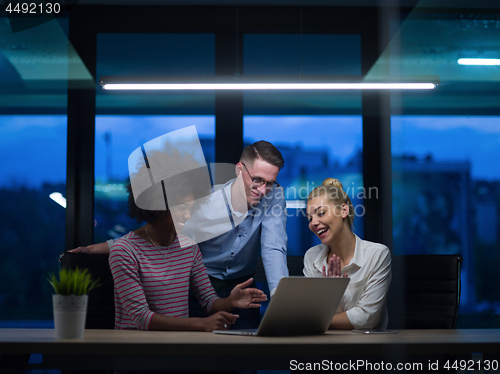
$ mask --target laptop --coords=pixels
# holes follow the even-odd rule
[[[349,282],[349,278],[326,278],[298,277],[286,277],[281,279],[274,295],[271,300],[258,329],[224,330],[216,330],[212,332],[219,334],[242,335],[273,336],[290,336],[323,334],[328,328]]]

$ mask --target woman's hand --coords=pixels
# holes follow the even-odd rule
[[[234,287],[229,297],[231,301],[234,308],[240,308],[244,309],[251,308],[256,308],[260,307],[260,302],[263,302],[267,300],[267,296],[261,290],[254,288],[246,288],[251,285],[253,281],[253,278],[251,278],[246,281]]]
[[[203,331],[210,332],[217,330],[227,330],[230,325],[234,324],[239,316],[235,314],[229,313],[224,311],[220,311],[206,318],[202,318]]]
[[[327,270],[324,264],[322,267],[322,273],[323,277],[330,277],[337,278],[342,276],[341,273],[341,267],[340,258],[334,254],[333,254],[328,263],[328,268]],[[344,273],[343,277],[347,277],[347,273],[348,272]]]
[[[227,330],[230,325],[234,324],[239,316],[234,314],[223,311],[220,311],[208,317],[204,318],[182,318],[169,316],[158,313],[153,313],[149,327],[151,331],[157,330],[164,331],[202,331],[211,332],[214,330]]]

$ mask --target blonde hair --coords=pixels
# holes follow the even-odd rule
[[[351,231],[353,231],[353,222],[355,215],[353,206],[348,194],[344,192],[343,187],[341,183],[338,179],[332,178],[326,178],[322,183],[322,185],[317,187],[310,192],[307,199],[308,201],[316,197],[322,196],[326,196],[331,203],[337,206],[341,206],[343,204],[347,204],[349,208],[349,212],[347,217],[345,218],[348,224]]]

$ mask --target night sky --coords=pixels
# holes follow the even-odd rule
[[[472,165],[472,179],[500,180],[500,163],[496,161],[500,158],[500,117],[486,116],[467,117],[463,116],[393,116],[392,121],[393,134],[392,141],[393,155],[416,155],[419,159],[431,154],[435,161],[470,161]],[[62,115],[28,115],[20,116],[6,115],[0,117],[0,158],[4,161],[0,173],[0,185],[5,186],[19,185],[40,186],[42,182],[64,183],[66,171],[66,117]],[[331,150],[331,157],[343,163],[355,154],[362,146],[360,116],[245,116],[244,136],[246,141],[267,140],[277,144],[289,143],[307,148],[328,146]],[[112,172],[115,177],[127,176],[127,159],[131,152],[141,144],[165,133],[195,124],[200,137],[212,137],[214,133],[214,116],[97,116],[96,121],[96,179],[105,178],[105,150],[104,133],[110,131],[113,157]]]

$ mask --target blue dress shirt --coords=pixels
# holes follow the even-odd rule
[[[239,278],[253,273],[256,267],[260,245],[262,258],[270,290],[272,295],[282,277],[288,276],[287,259],[287,245],[286,222],[287,218],[286,203],[282,187],[275,188],[261,200],[255,208],[251,208],[244,214],[234,211],[231,204],[231,186],[234,179],[223,185],[217,185],[207,201],[201,205],[201,208],[193,211],[191,219],[187,221],[182,233],[193,238],[200,248],[205,266],[209,275],[222,280]]]

